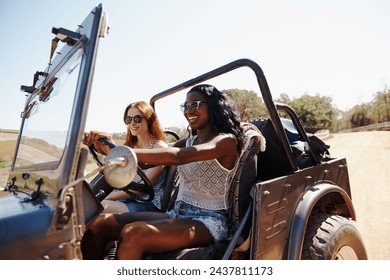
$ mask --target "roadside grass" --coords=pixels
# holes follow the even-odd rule
[[[12,155],[13,157],[13,152],[14,154],[16,144],[16,140],[0,140],[0,155]]]
[[[6,180],[7,182],[9,172],[11,167],[12,161],[14,154],[16,142],[15,140],[8,140],[4,141],[0,141],[0,188],[6,185]]]

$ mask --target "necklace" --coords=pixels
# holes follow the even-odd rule
[[[155,138],[152,134],[150,141],[150,143],[149,148],[152,149],[154,145]]]

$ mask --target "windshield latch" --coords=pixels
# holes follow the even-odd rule
[[[59,41],[65,43],[70,46],[74,46],[79,40],[83,35],[79,33],[63,28],[52,27],[52,33],[56,35],[56,36],[52,41],[51,51],[50,60],[51,60],[56,49]]]
[[[39,196],[43,193],[40,191],[42,184],[43,186],[44,182],[42,178],[39,178],[39,179],[35,181],[36,185],[38,186],[36,191],[34,191],[31,195],[31,200],[35,200],[39,198]]]
[[[33,84],[32,86],[28,86],[22,85],[20,89],[21,91],[32,94],[36,89],[36,84],[39,78],[39,76],[46,77],[48,76],[48,73],[40,71],[36,71],[36,74],[35,72],[33,80]]]
[[[4,190],[4,191],[15,192],[18,188],[15,184],[15,183],[17,179],[18,178],[14,177],[11,179],[12,183],[10,185],[5,187]]]

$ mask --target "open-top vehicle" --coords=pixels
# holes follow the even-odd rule
[[[103,6],[99,5],[93,9],[76,31],[53,27],[52,56],[49,66],[44,70],[35,72],[32,86],[22,86],[22,90],[28,93],[24,109],[12,167],[6,184],[0,193],[0,259],[83,259],[80,244],[87,225],[103,210],[100,201],[114,188],[131,188],[130,183],[136,172],[143,174],[137,166],[137,159],[130,148],[122,146],[114,147],[104,161],[99,163],[93,171],[85,172],[89,153],[95,154],[93,148],[88,149],[82,144],[93,80],[93,73],[99,41],[107,32],[106,18]],[[230,234],[226,240],[205,248],[189,248],[185,250],[155,255],[150,254],[144,257],[150,259],[325,259],[366,259],[367,255],[362,239],[355,225],[356,217],[352,201],[346,158],[331,158],[327,146],[315,136],[307,133],[293,109],[287,105],[274,102],[265,77],[259,65],[250,59],[239,59],[156,94],[149,100],[152,107],[160,100],[193,86],[243,67],[249,68],[254,75],[269,114],[267,118],[256,119],[242,125],[247,129],[245,147],[237,164],[231,186],[229,215],[230,219]],[[165,182],[164,210],[170,208],[178,186],[175,166],[170,166]],[[149,188],[149,193],[141,197],[148,201],[153,195],[153,188]],[[62,49],[56,52],[57,45],[62,45]],[[281,112],[289,118],[280,118]]]

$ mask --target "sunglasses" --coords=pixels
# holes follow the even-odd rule
[[[126,116],[124,119],[125,124],[127,125],[131,124],[131,123],[133,119],[135,123],[141,123],[141,122],[144,117],[145,116],[137,115],[133,117],[129,116]]]
[[[193,101],[190,103],[184,103],[180,105],[181,111],[183,112],[188,111],[186,110],[193,111],[198,110],[201,103],[208,103],[204,101]]]

